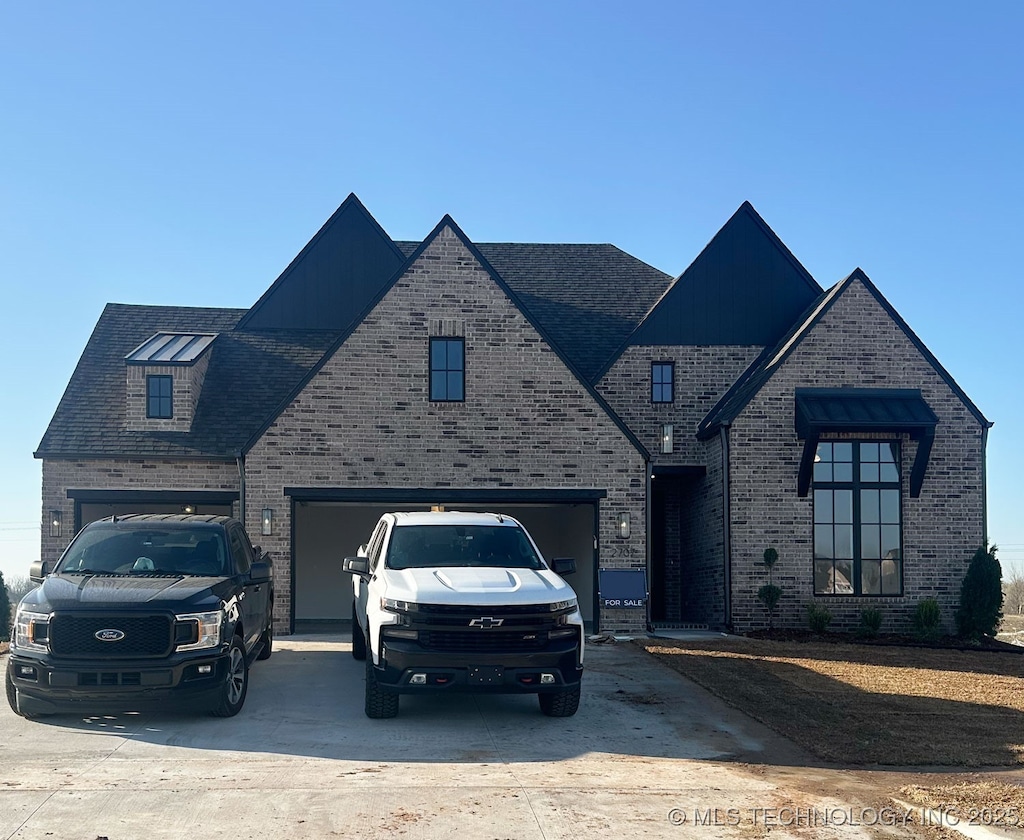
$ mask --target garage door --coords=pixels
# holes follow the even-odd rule
[[[192,513],[233,516],[233,504],[238,498],[238,493],[233,491],[185,490],[151,490],[68,489],[68,496],[75,501],[75,531],[94,521],[114,515],[121,516],[132,514],[169,514]]]

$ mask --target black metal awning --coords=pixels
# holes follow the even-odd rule
[[[924,399],[919,389],[905,389],[838,388],[834,389],[797,389],[795,395],[795,424],[798,437],[805,441],[798,479],[798,495],[806,496],[809,490],[814,456],[822,433],[835,432],[853,433],[876,432],[906,433],[919,442],[910,480],[911,497],[919,497],[931,450],[938,418]]]

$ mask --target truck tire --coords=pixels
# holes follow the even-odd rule
[[[228,652],[226,662],[226,674],[222,684],[220,696],[217,703],[211,711],[214,716],[221,717],[230,717],[235,715],[241,710],[247,694],[248,682],[248,664],[243,646],[240,639],[236,634],[232,639]]]
[[[358,661],[362,661],[366,659],[366,642],[361,628],[357,620],[355,603],[353,601],[352,612],[352,645],[351,650],[353,658]]]
[[[580,699],[581,687],[578,683],[576,686],[556,693],[543,693],[538,695],[540,708],[544,715],[552,717],[571,717],[577,712]]]
[[[397,717],[399,707],[399,698],[398,694],[388,692],[381,687],[378,681],[375,667],[370,656],[366,654],[365,710],[366,716],[372,719],[385,719]]]

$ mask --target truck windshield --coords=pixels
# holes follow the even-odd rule
[[[180,528],[167,529],[156,527],[125,529],[114,526],[85,529],[68,549],[58,565],[56,572],[67,574],[125,574],[129,575],[168,574],[207,576],[222,576],[227,568],[225,547],[222,533],[216,530]]]
[[[397,570],[415,568],[438,567],[490,567],[523,568],[538,570],[546,568],[521,528],[507,526],[409,525],[395,528],[392,533],[386,559],[386,566]]]

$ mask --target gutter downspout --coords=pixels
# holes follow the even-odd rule
[[[720,437],[722,449],[723,489],[723,522],[724,564],[723,568],[724,576],[724,616],[726,629],[731,631],[732,627],[731,604],[731,527],[729,464],[729,439],[728,434],[729,424],[723,424],[720,428]]]
[[[651,615],[651,599],[650,594],[652,575],[652,523],[653,519],[652,510],[652,467],[650,458],[645,458],[645,562],[647,586],[646,603],[645,628],[650,633],[653,629]]]
[[[989,549],[988,528],[988,505],[987,482],[987,448],[988,434],[991,424],[982,427],[981,448],[982,463],[981,464],[981,479],[982,511],[983,519],[982,523],[983,545],[986,551]]]
[[[245,459],[240,450],[236,455],[236,461],[239,477],[239,518],[242,523],[243,527],[246,527],[245,515],[246,499]]]

